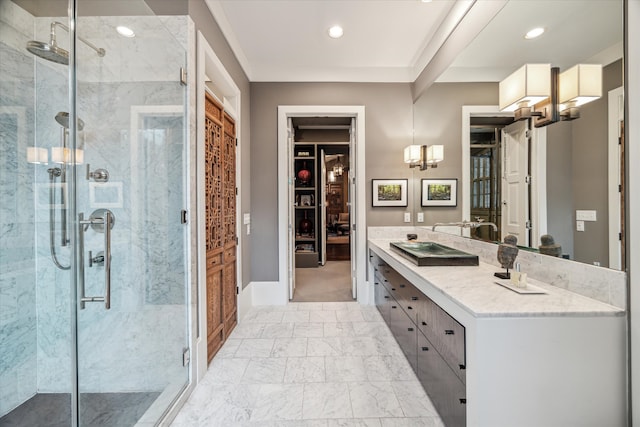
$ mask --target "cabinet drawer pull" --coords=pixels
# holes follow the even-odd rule
[[[454,335],[454,331],[452,330],[445,330],[445,335]]]
[[[410,327],[411,328],[408,328],[409,333],[410,332],[414,331],[414,328]]]
[[[388,281],[385,277],[384,282],[388,282]]]
[[[409,311],[410,310],[414,309],[410,306],[407,307]]]
[[[384,296],[385,299],[389,299],[390,297],[387,295]]]
[[[429,348],[427,347],[422,347],[422,351],[429,351]]]
[[[379,262],[378,267],[383,267],[384,265],[384,263],[380,263]]]
[[[459,400],[461,404],[466,404],[467,402],[466,398],[460,398]]]
[[[396,288],[391,288],[392,291],[396,291]]]
[[[392,306],[392,309],[396,309],[398,307],[396,306]]]
[[[423,321],[421,322],[423,326],[427,326],[427,323]]]
[[[466,366],[462,364],[459,364],[459,369],[462,370],[466,370]]]
[[[406,286],[403,284],[401,284],[400,287],[403,288]]]
[[[414,297],[416,296],[412,297],[411,298],[412,301],[417,301],[418,299],[418,297]]]

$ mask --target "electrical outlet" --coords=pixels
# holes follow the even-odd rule
[[[585,225],[584,221],[580,220],[577,220],[576,223],[576,231],[585,231]]]
[[[419,212],[418,214],[417,212],[417,222],[421,223],[424,222],[424,214],[423,212]]]
[[[405,212],[404,215],[404,222],[407,223],[411,222],[411,213],[409,212]]]

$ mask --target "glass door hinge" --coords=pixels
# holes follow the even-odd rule
[[[180,81],[181,85],[187,86],[187,72],[185,68],[184,67],[180,67]]]
[[[189,365],[190,361],[190,349],[188,348],[183,348],[182,358],[183,360],[183,366],[185,366]]]

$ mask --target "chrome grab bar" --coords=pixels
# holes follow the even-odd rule
[[[99,209],[93,212],[89,219],[85,220],[83,212],[79,214],[79,252],[80,256],[79,265],[79,274],[80,288],[79,292],[80,302],[80,308],[84,310],[86,302],[105,302],[105,309],[110,309],[111,291],[111,228],[113,227],[115,220],[112,212],[106,209]],[[104,255],[100,255],[93,257],[91,251],[89,252],[90,264],[90,268],[94,265],[104,265],[105,271],[105,296],[99,296],[87,297],[85,291],[84,256],[84,233],[88,230],[89,226],[97,232],[104,232]]]

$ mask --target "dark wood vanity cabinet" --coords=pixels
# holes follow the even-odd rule
[[[466,425],[466,399],[465,328],[445,311],[375,254],[371,252],[370,259],[374,269],[374,294],[375,304],[440,415],[445,425],[457,427]]]

